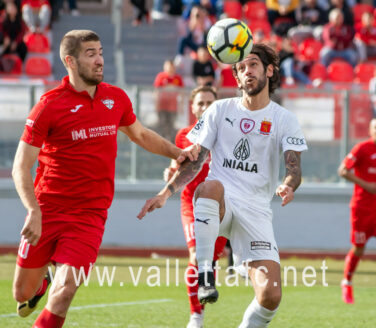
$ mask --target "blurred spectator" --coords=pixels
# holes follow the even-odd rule
[[[324,46],[320,53],[320,57],[322,62],[325,66],[329,66],[329,65],[334,58],[341,58],[348,62],[354,67],[356,66],[357,62],[357,53],[354,49],[353,45],[354,31],[352,27],[343,23],[344,18],[341,10],[337,8],[331,11],[329,15],[329,23],[324,26],[323,33],[322,37],[323,37]]]
[[[288,29],[296,25],[296,21],[295,12],[299,5],[299,0],[266,0],[266,6],[268,10],[268,19],[270,24],[273,28],[274,32],[281,36],[286,36]]]
[[[211,21],[214,22],[215,19],[217,15],[216,9],[216,5],[217,1],[216,0],[210,1],[212,0],[191,0],[193,1],[188,1],[188,4],[186,5],[182,15],[185,20],[189,19],[192,8],[196,6],[199,6],[205,9]]]
[[[373,113],[373,117],[376,118],[376,69],[375,67],[374,73],[374,77],[370,79],[369,84],[369,91],[372,107]]]
[[[176,87],[183,87],[183,81],[180,75],[176,74],[175,66],[172,60],[165,60],[163,68],[163,72],[158,73],[154,82],[154,86],[156,89],[156,108],[159,120],[157,129],[160,134],[171,141],[173,141],[176,133],[174,126],[177,113],[178,102],[177,99],[179,94],[176,90]]]
[[[9,1],[6,5],[5,14],[5,18],[2,25],[2,32],[3,36],[2,51],[0,51],[0,55],[9,54],[17,54],[23,62],[27,53],[27,48],[23,40],[26,29],[21,16],[15,3]]]
[[[317,0],[303,0],[301,7],[297,11],[297,22],[302,25],[306,26],[310,26],[314,27],[326,24],[328,21],[328,16],[326,12],[318,5]]]
[[[211,61],[211,57],[206,46],[200,46],[197,51],[197,58],[193,64],[193,77],[196,82],[197,86],[209,86],[213,85],[215,78],[215,73],[213,65]]]
[[[306,85],[310,85],[312,83],[308,76],[304,73],[302,69],[304,67],[299,67],[297,62],[294,57],[294,49],[290,38],[286,37],[282,39],[282,48],[279,53],[280,65],[281,75],[285,78],[285,82],[287,85],[291,85],[295,84],[295,81],[302,83]]]
[[[368,57],[372,57],[376,56],[376,28],[374,25],[374,17],[372,13],[367,12],[363,13],[361,22],[356,28],[356,32],[354,42],[357,48],[360,62],[367,61]]]
[[[328,12],[330,13],[333,9],[337,8],[341,10],[344,18],[344,24],[346,25],[353,26],[354,24],[354,20],[352,11],[348,4],[343,0],[331,0],[331,5]]]
[[[21,4],[22,12],[22,16],[25,23],[29,30],[33,33],[44,33],[47,29],[49,27],[51,15],[51,9],[50,4],[48,0],[22,0]]]
[[[233,75],[232,65],[219,63],[219,70],[220,70],[218,82],[217,87],[218,85],[218,89],[225,88],[237,88],[238,86],[234,76]]]
[[[146,1],[144,0],[130,0],[133,6],[137,8],[138,12],[137,17],[133,20],[132,25],[134,26],[138,26],[141,24],[144,17],[148,23],[151,23],[151,17],[148,10],[146,8]]]

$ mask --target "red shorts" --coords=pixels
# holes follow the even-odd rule
[[[181,200],[181,216],[182,224],[186,241],[188,248],[196,246],[196,243],[194,231],[194,220],[193,207],[193,203],[185,200]],[[214,254],[213,259],[214,261],[218,260],[221,256],[223,252],[225,246],[227,242],[227,238],[221,236],[216,239]]]
[[[376,236],[376,210],[373,208],[363,208],[351,207],[351,241],[353,245],[359,246],[363,247],[371,236]]]
[[[82,212],[79,214],[64,214],[60,213],[56,214],[48,213],[44,213],[42,217],[42,234],[40,239],[36,246],[29,245],[22,237],[20,244],[17,260],[17,264],[24,268],[39,268],[51,262],[55,264],[58,263],[67,264],[78,269],[83,267],[86,273],[87,273],[91,265],[95,263],[102,240],[106,218],[106,211],[100,211],[99,213],[91,212]]]

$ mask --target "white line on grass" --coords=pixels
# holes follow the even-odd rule
[[[146,300],[142,301],[124,302],[114,303],[94,304],[81,306],[77,306],[69,308],[69,311],[75,310],[79,310],[95,308],[115,307],[122,306],[137,305],[141,305],[157,303],[171,302],[173,300],[171,299],[156,299],[154,300]],[[0,318],[13,317],[19,316],[15,313],[10,313],[12,314],[2,314],[1,313]],[[34,313],[38,313],[41,311],[37,311]]]

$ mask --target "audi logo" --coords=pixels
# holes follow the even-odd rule
[[[287,138],[287,143],[295,145],[301,145],[305,144],[305,142],[304,138],[288,137]]]

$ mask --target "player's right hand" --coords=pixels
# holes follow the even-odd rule
[[[34,246],[36,246],[41,236],[42,230],[42,214],[40,210],[37,210],[33,211],[29,211],[29,213],[26,219],[23,227],[21,231],[21,234],[28,243]]]
[[[367,188],[365,188],[368,192],[372,194],[376,194],[376,183],[374,182],[369,182],[367,186]]]
[[[166,195],[159,195],[147,200],[144,205],[140,212],[137,216],[137,218],[141,220],[148,212],[152,212],[153,211],[157,208],[159,208],[163,207],[166,202],[168,198]]]

